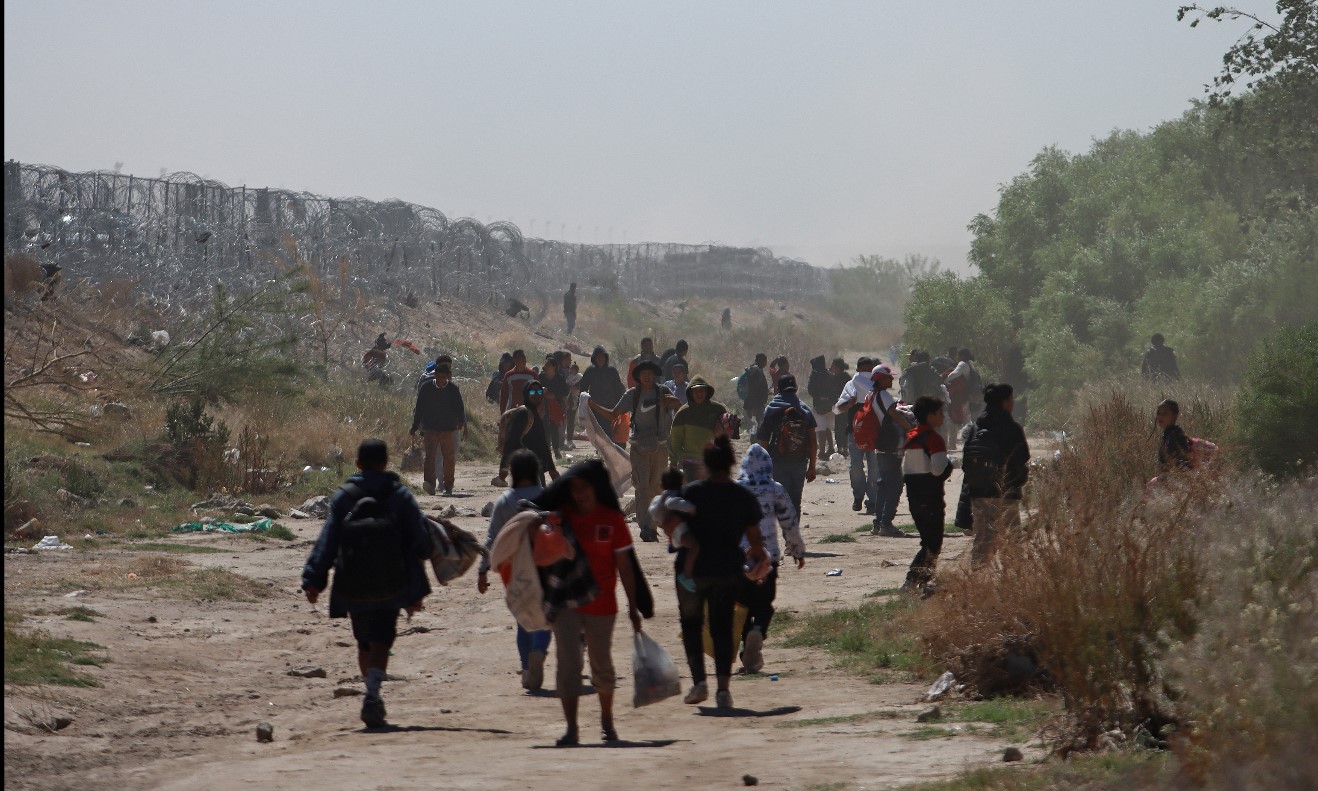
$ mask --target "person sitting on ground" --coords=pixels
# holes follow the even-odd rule
[[[350,477],[331,499],[330,509],[316,543],[309,554],[302,574],[301,588],[310,604],[316,604],[320,593],[327,587],[331,566],[335,573],[328,606],[330,618],[349,617],[358,652],[358,666],[366,687],[360,717],[368,728],[382,727],[387,721],[381,691],[401,609],[410,614],[423,608],[423,600],[431,591],[423,563],[433,554],[433,543],[425,525],[425,518],[411,492],[395,473],[387,471],[388,453],[385,442],[375,438],[363,440],[358,449],[356,463],[360,472]]]
[[[513,487],[499,495],[492,509],[485,545],[487,551],[492,548],[495,540],[505,524],[521,510],[520,501],[535,499],[542,491],[539,462],[534,453],[523,449],[514,452],[508,460]],[[538,690],[543,685],[544,663],[552,636],[552,630],[528,631],[518,624],[516,628],[516,643],[519,655],[523,689]],[[482,596],[489,588],[488,573],[490,569],[489,554],[482,556],[478,570],[477,589]]]
[[[669,468],[660,479],[663,491],[652,500],[649,506],[652,523],[659,526],[669,539],[669,553],[685,550],[685,565],[677,574],[677,583],[691,592],[695,591],[694,574],[695,562],[699,552],[699,545],[690,531],[686,521],[694,512],[694,507],[687,501],[681,498],[681,490],[685,482],[685,477],[680,469]]]
[[[783,553],[793,558],[799,571],[805,564],[805,545],[799,529],[799,516],[786,489],[774,479],[772,458],[761,446],[752,444],[743,457],[738,482],[756,496],[762,510],[762,518],[759,526],[764,546],[770,558],[770,567],[766,576],[759,580],[743,579],[738,601],[749,610],[741,635],[743,646],[741,660],[746,673],[758,673],[763,667],[763,646],[773,616],[779,565]],[[781,555],[777,534],[780,529],[783,537],[783,551]],[[743,537],[741,544],[744,552],[750,549],[749,541]]]
[[[924,587],[932,580],[943,541],[945,510],[944,485],[955,465],[948,457],[945,443],[939,430],[945,418],[943,411],[944,401],[927,396],[916,398],[913,409],[917,425],[906,434],[902,464],[909,508],[920,538],[921,547],[911,564],[902,590],[914,590]]]
[[[725,433],[723,420],[728,411],[723,404],[713,400],[714,388],[702,377],[697,375],[689,382],[686,391],[689,402],[675,413],[669,437],[669,462],[671,466],[682,470],[688,482],[701,479],[705,475],[702,460],[704,449],[714,437]]]
[[[628,598],[628,616],[634,631],[642,629],[638,583],[632,558],[625,555],[634,551],[628,526],[604,465],[596,459],[575,464],[534,501],[538,507],[557,513],[565,537],[584,557],[599,593],[588,601],[558,609],[552,619],[557,664],[556,685],[567,727],[555,746],[574,746],[579,743],[578,706],[582,690],[583,646],[589,657],[590,679],[600,704],[602,740],[607,743],[619,741],[612,716],[616,677],[610,649],[618,607],[616,589],[619,580]],[[554,575],[553,567],[541,570],[542,581]]]

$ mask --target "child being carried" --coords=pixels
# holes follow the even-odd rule
[[[679,496],[685,477],[681,469],[672,468],[663,473],[661,480],[662,492],[653,499],[649,506],[652,523],[661,527],[670,540],[669,551],[674,553],[685,548],[686,552],[682,570],[678,572],[677,583],[690,592],[695,592],[693,571],[699,552],[699,544],[689,529],[686,520],[695,514],[695,505]]]

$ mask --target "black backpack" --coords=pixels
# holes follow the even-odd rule
[[[783,413],[781,422],[779,426],[776,445],[779,456],[785,459],[797,461],[808,460],[810,456],[810,436],[813,430],[807,423],[805,415],[801,409],[789,406]]]
[[[974,492],[992,491],[1000,492],[1007,460],[1000,438],[992,430],[977,424],[963,448],[962,457],[962,467],[966,484]]]
[[[339,528],[339,548],[335,566],[334,593],[347,604],[389,604],[403,597],[408,573],[405,556],[403,530],[396,523],[389,508],[388,499],[397,490],[396,485],[380,497],[369,494],[358,484],[349,481],[341,488],[355,499]]]
[[[875,443],[875,451],[887,454],[894,454],[899,452],[904,438],[903,433],[896,421],[892,416],[882,411],[882,401],[880,396],[876,394],[875,403],[880,413],[880,424],[879,433]]]

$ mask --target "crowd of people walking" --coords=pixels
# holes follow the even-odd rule
[[[1019,523],[1031,456],[1024,431],[1012,414],[1016,392],[1009,383],[984,382],[969,348],[950,348],[942,355],[911,349],[899,374],[874,356],[858,356],[853,373],[846,359],[821,354],[810,359],[804,399],[788,358],[760,353],[731,383],[736,401],[724,404],[710,379],[694,370],[690,344],[682,340],[660,355],[648,337],[620,371],[603,345],[595,347],[583,371],[564,350],[532,366],[521,348],[503,355],[484,395],[499,408],[499,473],[490,483],[504,489],[492,506],[476,587],[484,595],[497,569],[507,589],[538,580],[531,616],[517,609],[516,645],[525,689],[542,687],[549,649],[555,647],[556,685],[567,727],[558,745],[578,744],[581,671],[587,664],[600,706],[601,738],[617,741],[612,708],[617,676],[612,659],[612,628],[622,608],[615,587],[623,586],[628,620],[637,632],[654,612],[654,599],[638,561],[626,513],[632,511],[641,542],[665,542],[674,562],[673,588],[690,679],[684,702],[697,705],[710,697],[704,642],[712,643],[715,705],[731,708],[733,665],[750,674],[762,670],[781,563],[804,567],[807,554],[801,531],[804,490],[823,462],[848,464],[852,510],[872,518],[871,534],[891,539],[909,536],[894,524],[903,490],[919,542],[901,590],[930,594],[934,589],[947,509],[944,486],[958,466],[963,472],[953,523],[973,536],[970,563],[989,563],[1000,535]],[[420,565],[435,549],[416,499],[388,467],[384,442],[368,439],[358,450],[359,472],[335,495],[323,531],[303,570],[303,589],[314,604],[335,569],[329,614],[351,618],[366,692],[361,719],[370,727],[386,721],[381,691],[399,612],[420,609],[430,589]],[[467,410],[448,355],[440,355],[419,380],[410,434],[422,436],[424,493],[453,495],[457,452],[467,432]],[[1193,468],[1212,443],[1188,438],[1177,424],[1179,406],[1169,399],[1157,407],[1159,472]],[[1155,335],[1142,370],[1150,379],[1176,378],[1175,354]],[[583,438],[608,452],[559,472],[557,462]],[[739,460],[733,443],[745,423],[751,442]],[[564,313],[575,319],[575,295],[568,292]],[[539,554],[551,544],[562,550],[542,563]],[[629,507],[620,499],[629,487],[635,494]]]

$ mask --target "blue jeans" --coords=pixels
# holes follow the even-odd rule
[[[848,441],[850,478],[853,497],[857,500],[868,497],[872,507],[877,509],[878,497],[878,469],[875,451],[863,451],[858,448],[854,440],[854,436],[848,435]],[[868,463],[868,474],[865,472]]]
[[[898,454],[877,453],[878,480],[877,485],[878,497],[875,507],[876,512],[875,525],[891,524],[895,518],[903,485],[902,459]]]
[[[538,651],[546,654],[551,641],[552,635],[552,630],[528,631],[518,624],[516,634],[516,639],[522,670],[527,670],[529,654],[533,651]]]
[[[799,519],[801,512],[801,503],[809,462],[805,460],[790,460],[779,457],[775,454],[770,454],[773,465],[773,478],[785,488],[796,510]]]

